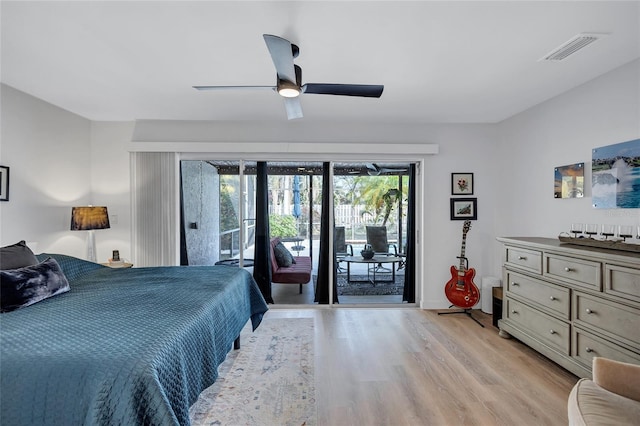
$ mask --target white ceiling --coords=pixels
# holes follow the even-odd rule
[[[459,122],[498,122],[640,57],[640,1],[495,1],[410,1],[341,1],[273,1],[117,2],[77,1],[65,2],[1,1],[1,82],[92,120],[172,119],[177,120],[287,120],[281,97],[270,91],[197,92],[192,85],[275,85],[275,70],[261,34],[266,33],[282,36],[299,45],[301,53],[295,62],[303,68],[303,82],[381,84],[385,86],[381,99],[302,94],[303,120],[408,123]],[[561,62],[541,62],[537,60],[580,32],[605,33],[609,35]]]

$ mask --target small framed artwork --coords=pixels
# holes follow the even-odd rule
[[[451,220],[477,220],[477,198],[450,198],[450,210]]]
[[[473,195],[474,191],[474,177],[473,173],[451,173],[451,195]]]
[[[570,165],[562,166],[554,168],[554,198],[562,199],[569,198],[580,198],[584,197],[584,163],[577,163]]]
[[[0,201],[9,201],[9,167],[4,166],[0,166]]]

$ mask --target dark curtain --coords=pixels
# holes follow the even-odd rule
[[[179,170],[180,174],[180,265],[184,266],[189,265],[188,255],[186,241],[186,236],[184,216],[184,209],[183,186],[183,181],[184,179],[182,175],[182,162],[180,162],[180,166]]]
[[[268,190],[267,167],[266,162],[257,162],[256,191],[256,212],[255,235],[255,242],[254,263],[253,276],[258,285],[263,296],[266,302],[272,304],[274,303],[271,292],[271,281],[272,273],[271,269],[270,248],[269,216],[268,209]]]
[[[332,193],[330,191],[330,162],[323,162],[322,194],[321,223],[318,269],[318,275],[315,293],[315,302],[322,304],[329,304],[330,297],[329,296],[329,273],[331,266],[333,269],[333,280],[332,284],[333,290],[333,303],[338,303],[337,282],[337,276],[336,272],[337,266],[337,261],[334,250],[330,250],[330,229],[331,225],[329,217]]]
[[[415,244],[415,231],[416,227],[415,218],[415,212],[416,194],[415,190],[416,168],[416,164],[411,164],[410,167],[408,193],[407,222],[406,258],[403,297],[403,301],[410,303],[415,303],[415,253],[416,249]]]

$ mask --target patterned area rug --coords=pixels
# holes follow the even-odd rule
[[[375,288],[370,282],[348,283],[346,274],[338,274],[338,295],[351,296],[374,295],[402,295],[404,286],[404,275],[395,274],[395,282],[376,282]],[[367,281],[367,275],[355,275],[351,274],[351,281]],[[384,280],[391,280],[391,275],[378,274],[377,278]],[[317,276],[313,275],[314,289],[317,281]]]
[[[241,333],[241,350],[231,351],[219,369],[220,376],[212,386],[202,392],[198,400],[190,409],[191,424],[195,426],[206,425],[269,425],[314,426],[317,422],[317,407],[315,398],[314,353],[313,347],[314,335],[313,318],[301,318],[269,319],[268,314],[254,334],[248,325]]]

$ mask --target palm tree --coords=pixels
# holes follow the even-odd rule
[[[383,196],[383,200],[385,205],[385,210],[382,225],[386,225],[387,221],[388,220],[393,209],[396,206],[401,195],[399,190],[396,188],[392,188],[387,191]]]
[[[364,205],[366,210],[362,213],[372,215],[374,219],[374,223],[378,223],[382,218],[382,225],[386,225],[394,208],[402,195],[398,189],[398,176],[388,176],[366,177],[361,176],[354,178],[357,180],[354,203]]]

